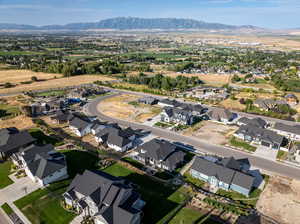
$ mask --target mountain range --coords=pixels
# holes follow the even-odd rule
[[[0,29],[3,30],[75,30],[73,31],[96,29],[111,29],[122,30],[145,29],[161,29],[165,30],[172,29],[196,29],[217,30],[221,30],[246,29],[255,29],[258,28],[250,25],[240,26],[229,25],[218,23],[210,23],[202,21],[191,19],[167,18],[146,18],[124,17],[119,17],[108,19],[98,21],[100,22],[80,23],[72,23],[64,25],[57,25],[35,26],[30,25],[18,24],[0,23]]]

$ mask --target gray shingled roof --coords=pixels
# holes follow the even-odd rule
[[[0,129],[0,152],[8,152],[15,149],[20,148],[34,142],[37,139],[35,139],[26,131],[18,131],[18,129],[14,128],[3,128],[5,129]]]
[[[298,135],[300,135],[300,126],[298,125],[293,126],[291,125],[287,125],[282,123],[276,122],[274,126],[274,129],[286,132],[292,133]]]
[[[184,152],[180,151],[176,151],[172,153],[163,161],[164,164],[172,170],[176,169],[179,164],[184,162],[184,158],[186,154]]]
[[[220,108],[213,108],[208,114],[209,117],[214,120],[218,120],[225,119],[229,120],[233,117],[233,113],[226,109]]]
[[[248,124],[253,125],[258,127],[263,128],[267,125],[267,122],[261,118],[256,118],[250,119],[246,117],[243,117],[239,119],[238,122],[243,124],[246,125]]]
[[[251,125],[242,125],[236,132],[236,134],[241,134],[250,136],[254,138],[257,138],[261,140],[269,142],[274,143],[281,145],[283,141],[284,137],[280,135],[279,136],[276,132],[266,129],[259,128],[255,126]]]
[[[109,127],[105,128],[96,134],[97,137],[101,137],[103,140],[108,142],[108,143],[116,145],[122,147],[128,144],[131,140],[128,138],[134,135],[135,135],[134,130],[133,130],[130,128],[123,130],[112,127]]]
[[[138,147],[137,151],[139,152],[139,156],[145,157],[149,157],[154,159],[158,161],[163,160],[165,160],[170,154],[176,150],[176,146],[167,141],[163,140],[155,139],[150,140],[152,141],[147,142],[142,145]],[[142,154],[142,150],[146,152]]]
[[[238,186],[240,186],[246,189],[251,190],[253,185],[254,179],[254,177],[228,167],[230,167],[231,166],[233,162],[232,158],[227,158],[227,159],[223,161],[225,166],[226,165],[228,166],[226,167],[221,164],[218,164],[204,159],[199,157],[196,157],[194,162],[191,168],[192,169],[208,176],[213,176],[217,178],[217,179],[230,185],[230,184],[234,184]],[[237,165],[236,163],[234,167]],[[228,165],[231,164],[230,166]]]
[[[90,124],[91,123],[80,118],[75,116],[74,118],[70,120],[69,124],[71,124],[69,125],[76,128],[80,131],[83,130],[89,126]]]
[[[138,210],[133,207],[133,203],[140,198],[140,195],[136,192],[128,185],[127,185],[123,179],[115,177],[103,172],[99,171],[94,171],[94,172],[86,170],[82,175],[77,175],[73,180],[67,190],[68,193],[75,196],[75,194],[71,192],[77,192],[81,194],[85,197],[90,197],[95,203],[100,210],[99,214],[105,219],[107,223],[112,224],[130,224],[134,215],[140,213],[140,210]]]

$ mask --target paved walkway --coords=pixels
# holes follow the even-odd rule
[[[33,182],[29,177],[25,177],[18,179],[12,174],[12,175],[8,176],[15,182],[5,188],[0,190],[0,205],[5,204],[3,203],[8,203],[9,205],[19,217],[25,224],[31,224],[31,223],[24,215],[13,203],[15,201],[38,189],[41,187],[38,184]]]

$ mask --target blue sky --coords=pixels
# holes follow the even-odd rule
[[[217,22],[236,25],[253,25],[271,28],[289,28],[300,27],[300,0],[0,0],[0,23],[13,23],[39,25],[58,24],[63,24],[77,22],[94,22],[102,19],[123,16],[143,17],[148,18],[163,17],[191,18],[211,22]]]

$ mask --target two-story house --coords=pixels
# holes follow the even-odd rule
[[[184,163],[185,155],[185,153],[179,150],[177,150],[177,147],[173,144],[165,140],[153,139],[151,141],[147,142],[140,146],[136,149],[137,154],[134,158],[144,164],[149,165],[155,168],[164,169],[164,170],[173,171],[180,165]]]
[[[6,159],[10,157],[13,154],[30,145],[36,141],[29,133],[28,131],[20,131],[16,128],[14,127],[10,127],[12,128],[6,128],[0,129],[0,159]]]
[[[48,144],[43,146],[31,145],[27,147],[16,153],[11,157],[14,163],[20,168],[24,169],[28,177],[30,177],[33,181],[38,183],[42,186],[49,184],[56,181],[68,178],[67,167],[65,156],[61,153],[55,151],[52,145]]]
[[[86,170],[83,174],[78,174],[73,180],[67,190],[63,195],[65,203],[75,209],[78,213],[82,213],[86,216],[91,216],[95,224],[141,224],[142,210],[145,204],[141,199],[140,195],[123,179],[109,175],[109,174],[99,171],[94,171],[94,172]]]
[[[161,113],[160,115],[161,117],[161,121],[166,122],[172,122],[186,125],[190,125],[194,123],[196,119],[196,116],[193,115],[192,112],[177,108],[169,107],[165,107]]]

